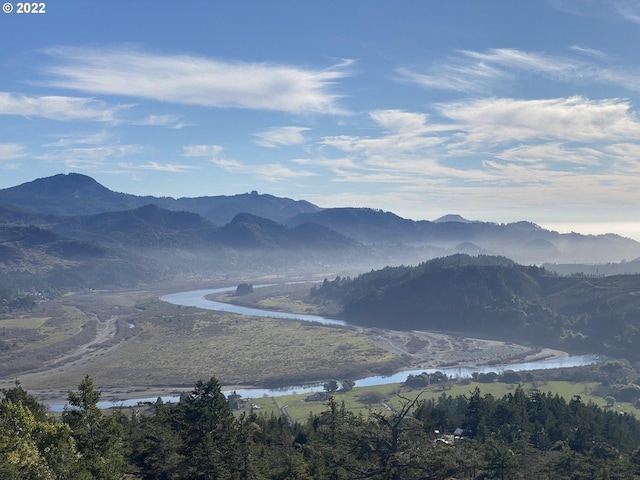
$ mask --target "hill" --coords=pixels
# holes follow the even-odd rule
[[[227,223],[238,213],[250,213],[277,221],[281,221],[297,214],[318,211],[318,207],[308,202],[276,197],[271,195],[261,195],[255,192],[230,196],[212,196],[176,199],[168,197],[139,196],[111,191],[90,177],[75,173],[69,173],[39,179],[16,186],[0,190],[0,202],[12,204],[32,213],[69,216],[86,215],[135,209],[152,203],[167,210],[186,211],[196,213],[219,225]]]
[[[100,213],[96,215],[86,216],[56,217],[52,228],[56,231],[72,237],[97,241],[105,244],[137,249],[151,247],[180,248],[191,248],[208,244],[215,242],[216,226],[199,215],[191,212],[173,211],[163,209],[153,204],[149,204],[132,210]]]
[[[536,266],[523,266],[503,257],[455,255],[429,261],[415,267],[390,267],[361,275],[353,279],[338,278],[312,290],[310,296],[316,303],[333,302],[339,305],[341,318],[367,326],[413,330],[444,330],[521,341],[531,341],[544,345],[586,352],[610,354],[635,360],[640,359],[640,275],[625,275],[606,277],[561,277]]]
[[[66,238],[51,231],[32,226],[0,226],[0,306],[3,300],[9,304],[14,297],[25,294],[53,294],[71,289],[118,287],[134,285],[141,282],[156,281],[162,278],[165,272],[158,264],[131,253],[110,249],[96,243]]]

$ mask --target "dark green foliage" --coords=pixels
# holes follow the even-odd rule
[[[235,293],[236,296],[240,296],[247,295],[253,293],[253,284],[242,283],[237,286]]]
[[[640,275],[625,275],[610,277],[560,277],[539,267],[518,265],[503,257],[455,255],[429,261],[414,267],[389,267],[361,275],[353,279],[339,277],[311,290],[310,297],[319,303],[330,301],[338,303],[342,310],[341,315],[348,320],[368,326],[400,328],[410,330],[443,330],[492,336],[505,339],[531,341],[581,352],[602,353],[635,360],[640,356]]]
[[[63,423],[41,416],[42,408],[19,385],[5,392],[6,397],[0,404],[0,473],[3,478],[91,479],[98,478],[121,478],[126,471],[130,478],[176,480],[200,478],[239,480],[280,479],[301,480],[392,479],[415,480],[428,478],[433,480],[486,478],[629,479],[640,476],[640,423],[634,417],[604,410],[577,397],[568,402],[557,395],[535,391],[526,394],[521,387],[499,399],[475,389],[465,396],[442,395],[432,400],[401,398],[395,411],[374,407],[367,416],[355,415],[330,396],[323,413],[310,416],[305,424],[292,424],[283,417],[245,412],[234,418],[216,380],[197,383],[194,390],[173,407],[158,401],[148,413],[118,411],[108,415],[96,408],[100,396],[87,376],[76,391],[69,394],[71,406],[64,411]]]
[[[95,391],[92,378],[87,375],[79,385],[77,392],[70,391],[68,395],[69,406],[64,409],[63,420],[70,428],[73,433],[77,449],[82,458],[81,465],[82,475],[97,479],[119,479],[125,471],[125,460],[123,455],[122,434],[121,428],[116,422],[113,417],[105,416],[97,405],[100,398],[100,392]]]

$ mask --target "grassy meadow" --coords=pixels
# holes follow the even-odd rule
[[[382,402],[368,403],[367,398],[383,397],[385,403],[393,408],[398,408],[405,399],[413,399],[420,394],[420,399],[434,399],[444,394],[448,396],[469,395],[477,386],[483,395],[489,394],[497,398],[504,396],[514,391],[517,384],[465,382],[444,385],[433,385],[423,389],[405,389],[399,384],[393,384],[365,387],[357,387],[349,392],[337,392],[333,394],[339,404],[343,403],[348,411],[366,416],[373,410],[382,411],[386,409]],[[327,409],[325,402],[307,402],[303,400],[310,394],[296,394],[276,397],[266,397],[251,399],[251,403],[259,407],[259,411],[267,415],[273,414],[279,415],[283,406],[293,420],[303,422],[312,414],[319,414]],[[557,394],[568,401],[578,394],[585,404],[591,402],[601,407],[606,407],[607,403],[604,399],[591,393],[597,386],[597,382],[583,382],[549,381],[550,382],[528,383],[522,385],[525,391],[530,391],[536,389],[542,392]],[[628,413],[640,417],[640,410],[630,403],[620,402],[609,408],[621,413]]]

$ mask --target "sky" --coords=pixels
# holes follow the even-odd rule
[[[43,13],[18,13],[18,2],[3,3],[0,30],[0,189],[60,173],[86,173],[111,190],[141,195],[184,197],[236,194],[253,191],[309,201],[321,207],[369,207],[393,212],[406,218],[432,220],[448,213],[498,223],[524,220],[593,234],[608,228],[640,239],[640,0],[435,1],[419,0],[263,1],[96,1],[58,0],[37,4]]]

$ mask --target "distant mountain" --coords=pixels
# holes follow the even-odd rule
[[[542,266],[548,270],[553,271],[561,275],[571,275],[580,274],[592,276],[604,276],[630,274],[640,274],[640,257],[630,261],[610,263],[590,264],[572,263],[568,264],[558,263],[546,263]]]
[[[69,173],[35,180],[21,185],[0,190],[0,202],[12,204],[33,213],[57,215],[91,215],[99,213],[132,210],[152,203],[167,210],[187,211],[199,214],[216,224],[221,225],[229,222],[237,213],[250,213],[281,222],[296,214],[319,211],[319,207],[305,201],[296,201],[291,199],[259,194],[255,192],[230,196],[211,196],[175,199],[168,197],[139,196],[114,192],[103,186],[90,177],[75,173]]]
[[[62,215],[87,215],[111,211],[128,210],[151,202],[151,197],[137,197],[133,195],[113,192],[100,184],[90,177],[74,173],[60,174],[51,177],[38,179],[21,185],[0,190],[0,201],[16,205],[32,213]]]
[[[299,214],[289,220],[286,225],[294,227],[307,222],[319,224],[336,231],[365,244],[384,243],[394,244],[412,242],[419,238],[420,232],[420,225],[424,222],[416,222],[408,220],[390,212],[365,208],[333,208],[321,210],[317,212]]]
[[[228,224],[237,214],[248,213],[278,222],[283,223],[289,218],[302,213],[318,212],[322,209],[309,202],[302,200],[294,200],[266,194],[260,194],[254,192],[228,196],[209,196],[193,198],[181,198],[176,200],[166,199],[156,203],[164,208],[185,210],[197,213],[219,225]]]
[[[445,223],[449,222],[468,223],[477,223],[466,219],[459,215],[455,214],[449,214],[438,218],[438,219],[434,220],[434,223]]]
[[[148,247],[188,248],[210,244],[216,241],[215,236],[218,229],[215,225],[196,213],[166,210],[151,204],[131,210],[115,212],[109,212],[88,216],[56,217],[53,230],[71,237],[97,241],[107,244],[138,249]]]
[[[310,297],[321,305],[328,301],[341,306],[340,317],[359,324],[374,327],[413,330],[443,330],[475,335],[485,335],[518,341],[531,341],[586,352],[619,355],[634,361],[640,358],[640,275],[621,275],[606,277],[589,277],[583,276],[561,277],[541,268],[517,264],[503,257],[481,256],[474,257],[460,254],[428,261],[415,267],[390,267],[360,275],[353,279],[337,278],[312,289]]]
[[[367,245],[394,245],[398,244],[434,246],[447,249],[451,252],[474,253],[468,249],[472,244],[475,251],[509,256],[523,263],[538,263],[554,261],[575,262],[597,262],[618,261],[624,258],[635,258],[640,256],[640,243],[614,234],[598,235],[562,234],[544,229],[534,223],[523,221],[507,224],[467,221],[458,216],[444,216],[434,222],[408,220],[389,212],[363,208],[333,208],[297,215],[288,221],[287,225],[293,226],[309,221],[323,225]]]
[[[193,198],[145,197],[110,191],[90,177],[78,174],[61,174],[0,190],[0,222],[22,225],[36,224],[75,238],[104,241],[111,245],[137,242],[138,246],[173,246],[184,250],[199,244],[204,246],[219,244],[234,248],[265,248],[301,245],[331,247],[358,243],[368,247],[402,250],[401,257],[417,263],[426,257],[411,257],[410,249],[447,253],[480,253],[505,255],[522,263],[594,263],[613,262],[640,257],[640,243],[617,235],[598,235],[562,234],[544,229],[533,223],[525,221],[506,224],[472,221],[457,215],[446,215],[434,221],[405,219],[393,213],[375,209],[350,207],[322,209],[306,201],[277,197],[254,192],[230,196],[209,196]],[[177,212],[172,217],[167,211]]]
[[[326,227],[308,222],[291,229],[268,219],[245,213],[236,215],[230,223],[220,228],[216,236],[221,244],[238,248],[303,248],[316,249],[354,247],[358,246],[356,242]]]

